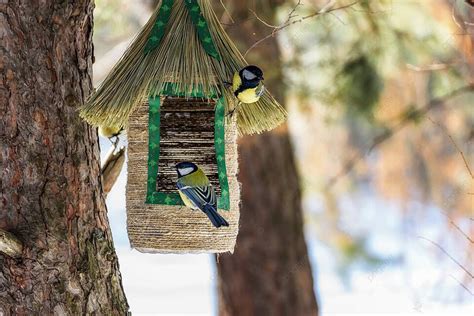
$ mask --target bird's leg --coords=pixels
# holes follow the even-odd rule
[[[119,144],[120,140],[119,136],[115,136],[115,140],[113,141],[112,146],[115,148],[117,148],[118,144]]]
[[[232,117],[235,111],[239,109],[238,108],[241,104],[241,102],[240,102],[233,108],[235,109],[230,110],[226,115],[226,117]]]
[[[111,146],[114,150],[115,151],[120,140],[118,136],[113,136],[113,137],[108,138],[108,139],[111,144]],[[112,138],[113,138],[115,137],[115,140],[112,140]]]

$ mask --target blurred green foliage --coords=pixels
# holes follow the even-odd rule
[[[347,61],[343,66],[341,70],[335,77],[335,82],[337,94],[337,98],[346,106],[349,112],[363,115],[372,119],[374,110],[379,100],[383,87],[383,81],[374,65],[372,64],[367,56],[362,55]]]
[[[390,80],[409,64],[420,65],[431,63],[445,63],[451,61],[459,55],[455,37],[445,25],[439,23],[427,6],[420,3],[397,2],[386,0],[377,1],[361,1],[354,7],[307,21],[306,28],[294,28],[288,31],[283,40],[284,45],[292,46],[294,59],[290,59],[285,66],[296,75],[288,76],[287,85],[292,93],[296,93],[301,100],[320,99],[327,105],[340,105],[350,113],[357,113],[371,119],[375,110],[380,106],[379,100],[384,88],[384,81]],[[433,81],[431,96],[438,96],[462,84],[466,73],[454,67],[447,73],[432,73]],[[309,14],[317,9],[305,6],[298,13],[302,16]],[[304,106],[310,102],[300,102]]]

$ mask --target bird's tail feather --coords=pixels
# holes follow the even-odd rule
[[[204,212],[209,218],[213,225],[217,228],[221,227],[222,226],[229,226],[228,222],[220,215],[218,214],[216,209],[213,206],[207,205],[204,210]]]

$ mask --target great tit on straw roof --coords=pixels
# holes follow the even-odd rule
[[[241,103],[245,104],[254,103],[258,101],[265,91],[265,88],[263,84],[264,77],[263,76],[263,71],[258,67],[253,65],[249,65],[234,74],[233,79],[232,86],[232,90],[239,102],[238,105],[227,115],[232,115],[237,108]]]
[[[123,126],[119,127],[104,126],[100,126],[98,132],[99,130],[99,135],[103,137],[108,138],[109,140],[112,144],[116,144],[118,141],[120,136],[124,130]],[[112,141],[113,138],[115,138],[115,141]]]
[[[228,222],[221,216],[217,212],[217,201],[214,188],[210,183],[208,178],[205,174],[196,164],[189,162],[182,162],[176,165],[176,168],[178,175],[177,187],[181,198],[185,205],[193,209],[198,209],[205,213],[216,228],[223,226],[229,226]]]

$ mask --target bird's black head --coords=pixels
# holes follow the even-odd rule
[[[197,165],[191,162],[181,162],[176,165],[177,175],[178,173],[178,178],[191,174],[198,170],[198,169]]]
[[[240,78],[241,76],[243,82],[254,83],[258,84],[261,80],[264,80],[263,73],[263,71],[258,67],[253,65],[249,65],[244,68],[240,71]]]

